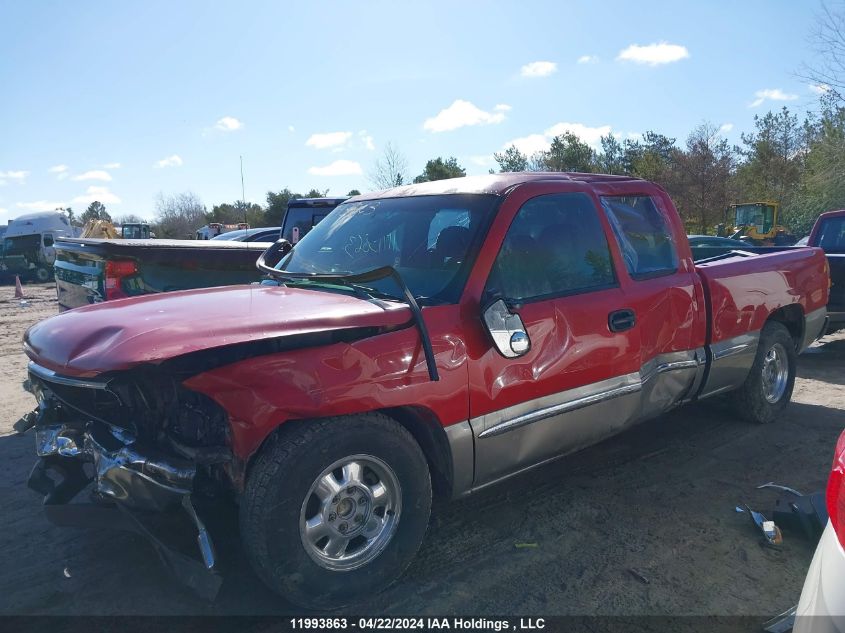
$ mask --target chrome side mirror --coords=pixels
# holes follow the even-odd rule
[[[515,358],[523,355],[529,351],[531,346],[529,337],[519,315],[511,313],[503,299],[497,299],[483,310],[482,317],[487,330],[498,352],[507,358]]]

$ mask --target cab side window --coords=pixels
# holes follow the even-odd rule
[[[539,196],[525,203],[516,215],[508,231],[490,274],[485,291],[486,298],[501,297],[522,302],[579,293],[616,286],[608,243],[595,206],[587,195],[580,193],[568,193]]]
[[[650,196],[602,196],[602,204],[609,220],[630,276],[634,279],[646,279],[676,272],[678,268],[678,260],[677,251],[666,221]]]

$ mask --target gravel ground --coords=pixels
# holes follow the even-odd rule
[[[751,615],[763,617],[780,613],[797,602],[814,545],[787,531],[782,549],[763,548],[747,516],[733,510],[741,502],[766,513],[772,509],[777,492],[754,487],[770,480],[809,492],[824,488],[835,442],[845,423],[845,335],[827,337],[802,356],[793,404],[775,425],[753,426],[736,419],[722,401],[690,406],[642,425],[611,440],[462,501],[437,505],[422,550],[406,574],[391,588],[355,609],[359,614],[466,614]],[[243,561],[231,515],[218,518],[217,539],[227,580],[214,604],[202,601],[172,582],[145,541],[133,535],[103,530],[62,529],[51,526],[41,514],[38,497],[24,485],[34,459],[33,438],[13,435],[12,424],[35,403],[21,388],[27,364],[19,343],[26,327],[56,312],[54,287],[26,285],[29,304],[21,307],[10,286],[0,287],[0,492],[4,504],[0,542],[0,614],[155,615],[184,614],[285,614],[293,609],[263,586]]]

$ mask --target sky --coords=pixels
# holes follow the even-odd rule
[[[753,116],[786,105],[800,114],[814,107],[820,90],[799,77],[802,65],[815,62],[810,35],[821,5],[811,0],[675,1],[399,2],[162,1],[0,0],[0,225],[24,213],[70,206],[80,214],[93,199],[103,202],[110,214],[154,217],[156,195],[192,191],[208,206],[241,198],[240,156],[243,160],[245,199],[264,204],[267,190],[328,190],[331,196],[372,189],[367,177],[388,142],[406,157],[410,177],[420,174],[428,158],[455,156],[471,176],[495,166],[492,155],[513,143],[529,154],[546,147],[551,137],[568,129],[596,147],[602,133],[626,138],[652,129],[682,140],[704,120],[717,125],[732,144],[753,127]]]

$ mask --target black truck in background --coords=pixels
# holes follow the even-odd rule
[[[257,258],[272,242],[213,240],[141,240],[62,238],[56,241],[55,277],[60,311],[104,301],[153,293],[256,282],[262,277],[255,265]],[[281,227],[280,236],[294,244],[346,198],[312,198],[290,200]]]

